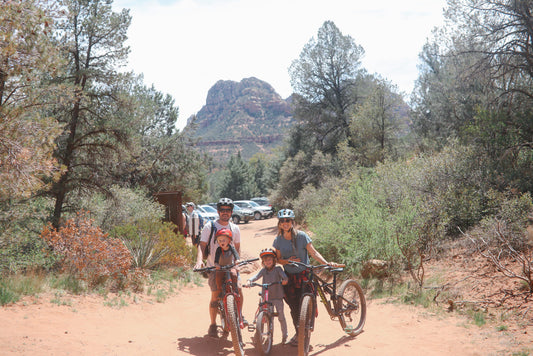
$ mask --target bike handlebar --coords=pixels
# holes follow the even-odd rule
[[[281,280],[276,282],[266,283],[257,283],[253,282],[246,284],[243,285],[243,287],[251,287],[256,286],[264,288],[267,288],[273,285],[280,284],[282,284]]]
[[[237,263],[232,264],[223,266],[220,266],[218,270],[222,270],[222,271],[230,269],[236,266],[239,267],[253,262],[259,260],[259,258],[254,258],[252,259],[244,260]],[[210,267],[206,267],[197,269],[193,269],[194,272],[202,272],[216,270],[217,268],[216,266],[212,266]]]
[[[343,270],[346,265],[344,264],[337,264],[337,266],[332,266],[328,264],[324,264],[315,266],[301,262],[296,261],[292,261],[287,264],[294,266],[295,267],[301,266],[307,269],[315,270],[313,269],[323,269],[332,270],[339,269],[339,272]]]

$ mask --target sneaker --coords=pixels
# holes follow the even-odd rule
[[[242,322],[245,327],[248,326],[249,326],[249,322],[243,317],[245,316],[242,316]]]
[[[298,337],[296,333],[290,340],[288,343],[289,344],[292,346],[297,346],[298,344]]]
[[[218,338],[217,327],[217,325],[215,324],[213,324],[209,326],[208,332],[208,336],[216,338]]]
[[[281,341],[282,345],[283,345],[287,344],[287,340],[288,336],[287,335],[283,335],[282,339],[282,343]]]

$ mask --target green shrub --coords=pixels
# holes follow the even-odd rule
[[[20,298],[20,294],[12,290],[8,284],[3,281],[0,281],[0,305],[4,305],[17,302]]]
[[[89,211],[91,217],[102,230],[109,232],[116,226],[128,225],[131,221],[150,220],[161,220],[164,216],[164,206],[155,201],[144,189],[134,189],[112,186],[110,190],[112,196],[106,196],[100,193],[96,193],[89,196],[78,196],[74,198],[72,203],[77,207],[77,210]]]
[[[44,198],[35,198],[25,201],[12,201],[0,203],[0,274],[14,274],[29,270],[48,269],[55,265],[56,260],[54,256],[46,253],[46,243],[40,239],[39,235],[53,206],[52,201]]]
[[[181,235],[174,233],[175,226],[171,223],[158,221],[160,220],[141,219],[137,222],[115,227],[111,230],[110,235],[121,239],[129,250],[133,258],[133,266],[143,269],[150,269],[161,265],[180,266],[191,264],[191,255],[190,248],[186,245],[185,240]]]

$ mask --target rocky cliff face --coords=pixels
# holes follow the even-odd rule
[[[269,84],[251,76],[239,82],[220,80],[209,90],[206,101],[206,105],[197,113],[196,118],[190,118],[185,129],[190,131],[192,135],[199,138],[198,149],[211,153],[215,158],[224,161],[239,151],[244,159],[248,159],[258,152],[268,153],[275,147],[282,144],[293,122],[290,106],[287,100],[282,99]]]

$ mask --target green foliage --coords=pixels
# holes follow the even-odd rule
[[[353,176],[346,186],[338,187],[328,201],[314,207],[308,215],[309,226],[313,233],[313,240],[318,250],[325,255],[326,259],[348,264],[353,269],[364,260],[375,258],[394,261],[398,259],[399,253],[394,241],[394,228],[388,216],[387,208],[383,206],[373,193],[372,184],[372,176],[368,175]]]
[[[7,283],[3,281],[0,281],[0,305],[4,305],[17,302],[20,298],[20,294],[17,293],[13,291]]]
[[[394,159],[398,157],[399,139],[407,134],[407,123],[401,121],[406,119],[406,107],[401,96],[397,92],[397,88],[393,85],[385,80],[378,78],[369,85],[370,93],[364,98],[362,103],[354,110],[354,114],[350,122],[350,137],[349,141],[354,148],[358,156],[357,161],[359,165],[367,167],[375,166],[376,162],[382,162],[385,158]]]
[[[343,262],[353,266],[363,261],[373,258],[390,261],[391,271],[399,271],[407,267],[420,287],[423,282],[423,271],[421,264],[424,256],[428,254],[436,242],[445,238],[447,232],[453,232],[456,222],[463,226],[470,226],[480,220],[488,200],[479,186],[479,172],[472,163],[469,148],[451,146],[439,154],[416,157],[405,161],[383,163],[369,173],[359,170],[334,187],[325,186],[321,189],[305,188],[294,205],[307,209],[306,217],[318,248],[329,259]]]
[[[34,270],[42,268],[47,269],[53,266],[56,260],[54,256],[48,255],[45,251],[47,246],[39,237],[40,232],[45,224],[46,220],[49,215],[52,204],[51,199],[41,198],[35,198],[27,201],[17,200],[11,200],[0,205],[0,273],[16,273],[27,270]]]
[[[89,211],[98,226],[104,231],[110,231],[116,226],[125,225],[131,221],[150,220],[157,221],[163,219],[164,215],[164,206],[155,201],[148,193],[145,189],[139,188],[134,189],[124,188],[114,185],[109,190],[112,196],[107,196],[101,193],[95,193],[89,196],[83,195],[76,197],[76,207],[80,210]]]
[[[142,219],[133,223],[114,227],[110,232],[110,236],[120,238],[124,243],[132,255],[134,266],[143,269],[151,269],[162,265],[183,266],[191,263],[191,255],[190,250],[186,245],[183,237],[174,233],[175,226],[171,223],[166,222],[154,221],[150,219]]]
[[[286,160],[280,170],[279,181],[277,187],[271,194],[273,204],[280,207],[291,207],[294,201],[302,189],[307,186],[318,188],[327,177],[336,175],[339,171],[339,163],[331,154],[323,154],[321,151],[307,152],[300,151],[293,157]]]
[[[80,294],[86,291],[86,288],[82,281],[71,274],[66,274],[56,275],[53,274],[49,276],[49,279],[48,283],[52,289],[64,290],[74,294]]]
[[[248,163],[243,160],[239,152],[237,155],[231,157],[227,165],[224,176],[221,183],[219,196],[231,197],[234,200],[243,200],[251,198],[253,193],[255,192],[255,186],[252,172]]]
[[[317,37],[310,40],[303,48],[298,59],[294,60],[289,69],[291,84],[295,92],[293,109],[295,118],[302,123],[301,127],[305,127],[305,136],[315,139],[317,146],[313,148],[326,153],[334,153],[339,142],[346,140],[349,136],[349,111],[356,102],[358,97],[354,94],[357,79],[361,73],[360,62],[365,50],[354,42],[354,38],[342,34],[332,21],[325,21],[318,31]]]

